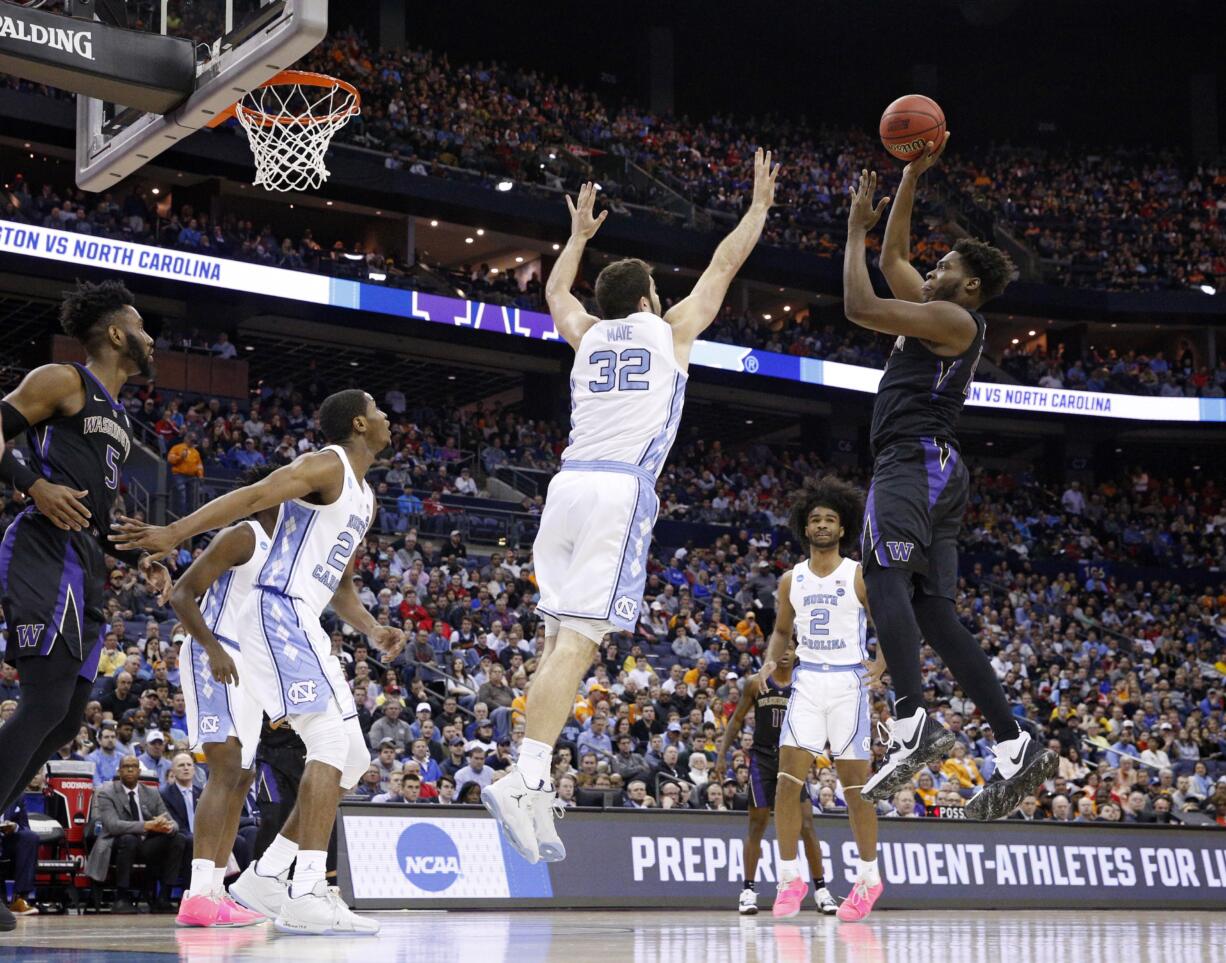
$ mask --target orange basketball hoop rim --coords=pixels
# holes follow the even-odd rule
[[[241,114],[248,125],[267,126],[298,124],[305,126],[338,122],[360,113],[361,99],[359,91],[352,84],[339,78],[310,71],[284,70],[255,89],[281,86],[316,87],[329,91],[332,97],[341,94],[342,102],[340,109],[320,114],[308,113],[302,114],[270,113],[248,106],[240,99],[213,117],[205,126],[209,128],[214,128]],[[347,100],[343,95],[347,95],[353,99]]]

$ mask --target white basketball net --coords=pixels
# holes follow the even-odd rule
[[[316,189],[330,176],[324,160],[333,135],[361,110],[355,93],[338,84],[327,86],[289,82],[259,87],[246,94],[236,106],[236,115],[247,136],[255,159],[256,173],[254,184],[275,191],[300,191]]]

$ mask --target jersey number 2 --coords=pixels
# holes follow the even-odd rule
[[[622,351],[619,355],[610,349],[593,352],[589,358],[589,364],[601,366],[598,372],[599,380],[589,381],[589,389],[594,393],[601,393],[613,390],[632,391],[649,390],[649,383],[645,380],[634,380],[634,376],[643,375],[650,371],[651,356],[648,350],[639,348],[630,348]]]
[[[346,568],[348,557],[352,552],[355,544],[353,536],[347,531],[342,531],[338,537],[338,542],[329,553],[328,560],[329,565],[338,571],[343,573]]]
[[[823,636],[829,634],[829,630],[824,627],[828,624],[830,616],[829,610],[825,609],[817,609],[812,612],[809,634],[813,636]]]

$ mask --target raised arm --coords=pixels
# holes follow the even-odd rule
[[[176,582],[171,595],[171,604],[177,616],[194,640],[202,646],[208,656],[214,679],[218,682],[238,684],[239,679],[236,665],[204,620],[199,601],[216,581],[227,571],[250,560],[255,548],[255,537],[249,525],[236,525],[219,533]]]
[[[923,275],[911,265],[909,247],[913,203],[919,176],[931,168],[948,144],[948,132],[938,149],[930,141],[923,155],[905,166],[897,192],[892,201],[882,244],[880,267],[895,298],[906,301],[922,302]]]
[[[879,298],[873,290],[865,255],[865,241],[868,231],[876,224],[889,201],[886,197],[874,208],[873,199],[876,188],[876,173],[863,170],[858,186],[853,191],[843,272],[845,314],[848,319],[859,326],[886,334],[918,338],[950,354],[958,354],[965,350],[975,336],[977,327],[969,312],[950,301],[936,300],[925,303]]]
[[[713,321],[721,308],[732,280],[748,258],[761,236],[770,208],[774,202],[774,192],[779,165],[771,166],[772,152],[758,149],[755,155],[753,196],[750,206],[738,225],[718,246],[709,265],[700,277],[690,295],[672,307],[663,318],[672,326],[677,360],[683,369],[687,367],[692,344]]]
[[[607,217],[608,212],[604,211],[597,217],[593,216],[596,189],[594,183],[588,182],[580,189],[577,204],[567,195],[566,199],[571,218],[571,235],[553,267],[545,289],[546,299],[555,327],[572,348],[577,349],[584,334],[598,319],[587,313],[579,299],[571,293],[587,242],[596,232]]]
[[[325,494],[339,490],[342,468],[335,453],[322,451],[301,456],[258,482],[234,490],[167,526],[155,526],[122,516],[114,526],[110,541],[123,549],[143,549],[162,556],[193,536],[229,525],[236,521],[295,498],[303,498],[315,492]]]

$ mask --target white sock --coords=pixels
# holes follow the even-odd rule
[[[290,867],[299,852],[299,845],[279,833],[256,864],[256,872],[264,876],[274,877],[285,873]]]
[[[225,896],[225,881],[226,867],[222,866],[214,868],[212,884],[213,891],[217,896]]]
[[[780,883],[786,883],[796,879],[802,878],[803,873],[799,856],[797,858],[789,860],[781,858],[778,862],[778,874]]]
[[[319,851],[299,850],[296,855],[297,861],[294,872],[291,887],[291,898],[299,898],[312,892],[318,884],[324,880],[327,855],[326,851]]]
[[[551,770],[553,749],[551,745],[526,737],[521,744],[517,768],[527,786],[533,789],[544,789],[552,786],[552,775]]]
[[[880,882],[880,878],[877,859],[866,861],[861,859],[857,859],[857,879],[866,881],[871,886],[875,886]]]
[[[213,874],[216,866],[212,861],[203,859],[192,859],[191,864],[191,875],[188,889],[194,895],[210,894],[213,890]]]

